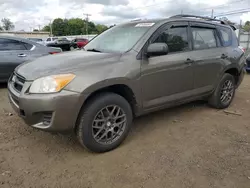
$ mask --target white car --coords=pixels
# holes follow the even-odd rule
[[[46,44],[52,43],[59,38],[57,37],[48,37],[45,41]]]
[[[68,39],[65,37],[48,37],[45,41],[46,44],[53,43],[57,40],[60,39]]]
[[[37,43],[44,45],[45,45],[45,41],[42,40],[44,39],[38,38],[29,38],[27,39]]]

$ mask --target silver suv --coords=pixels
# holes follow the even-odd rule
[[[57,132],[74,131],[82,145],[95,152],[105,152],[118,147],[127,136],[132,125],[133,118],[150,112],[200,99],[207,100],[211,106],[220,109],[227,108],[233,100],[236,88],[240,85],[244,75],[244,68],[245,60],[244,53],[238,46],[238,42],[233,28],[224,22],[191,15],[178,15],[167,19],[146,20],[131,22],[116,26],[106,31],[89,42],[83,50],[68,52],[56,55],[43,57],[22,65],[17,68],[8,83],[9,97],[11,104],[18,114],[31,126],[46,131]]]

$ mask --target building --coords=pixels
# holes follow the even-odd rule
[[[49,37],[50,33],[48,32],[33,32],[17,31],[0,31],[0,35],[7,35],[19,37],[28,38],[44,38],[42,39]]]

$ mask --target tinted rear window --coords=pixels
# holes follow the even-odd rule
[[[218,30],[220,34],[222,43],[222,46],[226,47],[232,45],[232,34],[231,29],[223,27],[218,27]]]
[[[0,51],[4,51],[19,50],[27,50],[27,48],[25,46],[26,43],[21,42],[19,41],[8,39],[0,39]]]
[[[208,28],[193,27],[191,28],[193,39],[193,46],[195,50],[206,49],[213,48],[217,47],[216,40],[214,32],[215,32],[214,29]]]

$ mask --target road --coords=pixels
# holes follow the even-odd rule
[[[36,130],[24,124],[20,118],[14,114],[8,102],[6,87],[1,85],[0,94],[0,188],[40,187],[87,188],[137,188],[141,187],[150,188],[202,188],[225,187],[250,188],[250,182],[250,81],[250,76],[246,76],[236,95],[232,105],[228,110],[238,112],[241,116],[226,113],[222,110],[217,110],[210,108],[202,102],[198,102],[159,112],[136,119],[130,135],[118,149],[104,154],[95,154],[85,151],[72,136],[55,135]]]

